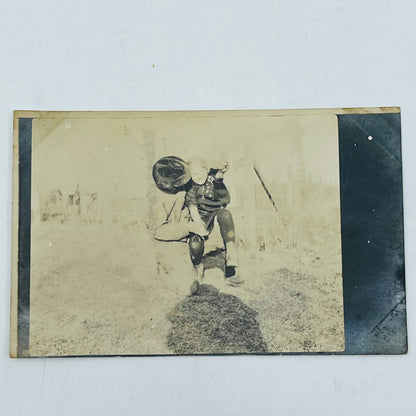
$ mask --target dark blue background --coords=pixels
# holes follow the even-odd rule
[[[402,178],[400,113],[392,114],[355,114],[338,116],[339,139],[342,245],[344,303],[344,314],[346,345],[345,353],[403,353],[407,351],[405,300]]]

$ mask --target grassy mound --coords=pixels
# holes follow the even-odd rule
[[[260,331],[256,312],[245,304],[237,297],[232,295],[221,293],[211,285],[201,285],[198,292],[195,296],[189,296],[177,305],[167,316],[173,325],[168,335],[168,346],[175,354],[209,353],[267,353],[267,347]]]

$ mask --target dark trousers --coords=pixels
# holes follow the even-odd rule
[[[221,208],[216,211],[206,214],[207,215],[202,214],[201,218],[205,223],[209,231],[211,231],[213,227],[215,218],[216,217],[219,225],[222,238],[225,246],[229,242],[235,242],[235,228],[231,212],[225,208]],[[204,252],[204,242],[206,238],[200,236],[196,234],[192,234],[188,240],[188,244],[192,263],[196,266],[201,263]]]

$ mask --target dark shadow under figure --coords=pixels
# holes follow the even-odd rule
[[[204,266],[204,270],[213,269],[220,269],[222,273],[223,273],[225,277],[231,277],[235,275],[235,267],[226,267],[225,262],[225,250],[222,248],[217,248],[209,252],[202,258],[202,263]]]
[[[226,278],[231,277],[235,275],[235,267],[225,267],[225,250],[222,248],[217,248],[211,251],[204,255],[201,262],[204,266],[204,270],[219,268]]]
[[[225,250],[222,248],[218,248],[216,249],[211,251],[205,254],[203,258],[202,259],[202,263],[204,264],[204,268],[205,270],[218,268],[219,269],[224,273],[225,273]]]
[[[212,354],[231,353],[267,353],[267,347],[259,328],[256,311],[244,304],[238,297],[219,292],[214,286],[202,284],[196,295],[187,297],[174,308],[167,316],[173,325],[168,335],[168,347],[177,354],[212,353]]]

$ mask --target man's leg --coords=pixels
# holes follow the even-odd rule
[[[227,261],[227,266],[232,267],[237,267],[238,263],[235,245],[235,231],[234,224],[231,212],[227,209],[223,208],[218,210],[217,215],[217,220],[220,228],[220,232],[226,249]]]
[[[241,284],[245,281],[237,276],[235,268],[236,268],[238,264],[237,257],[237,251],[235,245],[235,231],[234,224],[231,212],[227,209],[223,208],[217,211],[217,219],[220,229],[221,235],[225,245],[226,251],[226,269],[225,267],[226,275],[226,283],[230,285],[236,286]]]
[[[202,281],[204,273],[204,267],[202,263],[202,259],[204,251],[204,239],[200,236],[196,234],[191,234],[188,240],[188,244],[191,260],[193,264],[194,277],[194,281],[191,286],[191,295],[195,294],[198,290],[199,286]]]
[[[189,235],[190,229],[190,223],[184,221],[180,223],[169,222],[165,222],[156,228],[154,232],[154,238],[159,241],[167,241],[165,242],[174,241],[179,241],[185,238]]]

